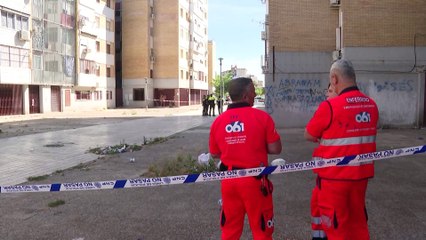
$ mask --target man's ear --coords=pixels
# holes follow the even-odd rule
[[[331,76],[331,80],[330,82],[332,86],[336,86],[337,85],[339,81],[338,76],[336,73],[332,73]]]

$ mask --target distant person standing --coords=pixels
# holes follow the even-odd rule
[[[218,113],[219,115],[222,114],[223,110],[223,100],[221,96],[220,95],[216,102],[217,104],[218,109]]]
[[[376,131],[379,115],[377,105],[373,100],[365,95],[357,88],[355,71],[350,60],[340,59],[333,63],[330,70],[330,86],[339,95],[321,103],[306,127],[305,132],[305,137],[308,141],[319,142],[319,146],[313,152],[314,161],[326,161],[332,158],[362,154],[376,151]],[[367,221],[368,217],[365,205],[365,196],[369,177],[374,177],[374,165],[372,161],[359,164],[328,167],[313,170],[317,174],[316,189],[311,204],[315,201],[320,213],[319,221],[325,234],[321,235],[312,235],[313,239],[344,240],[370,240]]]
[[[202,101],[203,110],[202,111],[202,116],[207,116],[208,114],[209,103],[208,102],[208,97],[205,95],[204,94]]]
[[[208,98],[209,108],[209,116],[215,116],[215,100],[216,100],[213,94],[210,94]]]

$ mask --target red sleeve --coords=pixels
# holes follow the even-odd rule
[[[331,108],[328,102],[326,101],[325,101],[321,103],[311,119],[308,123],[306,127],[306,131],[312,136],[314,137],[321,138],[323,131],[329,126],[331,119]]]
[[[217,130],[216,129],[216,120],[211,126],[210,130],[209,143],[209,152],[212,154],[219,154],[221,153],[219,148],[217,144],[215,135]]]
[[[268,115],[267,117],[266,132],[266,140],[268,144],[271,143],[273,143],[279,140],[280,140],[280,136],[277,131],[275,127],[275,124],[272,118]]]

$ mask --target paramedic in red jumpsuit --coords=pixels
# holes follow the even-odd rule
[[[224,113],[219,116],[212,124],[210,132],[209,144],[210,152],[214,158],[220,158],[222,163],[221,170],[231,170],[260,167],[269,165],[267,154],[279,154],[282,148],[280,137],[275,128],[274,120],[265,112],[258,109],[252,108],[255,96],[255,90],[251,78],[237,78],[230,81],[229,92],[232,102]],[[222,180],[221,184],[222,200],[223,204],[220,219],[222,234],[222,239],[231,240],[240,239],[243,229],[245,213],[247,213],[250,226],[254,240],[272,239],[274,227],[272,189],[272,183],[265,177],[250,177]]]
[[[310,141],[319,142],[319,146],[314,150],[313,157],[317,162],[325,161],[330,158],[362,154],[376,151],[376,129],[379,115],[377,105],[372,99],[361,93],[357,87],[355,72],[351,62],[342,58],[333,63],[330,70],[330,83],[339,96],[322,102],[307,125],[305,131],[305,138]],[[313,232],[313,239],[344,240],[363,240],[370,239],[367,222],[368,218],[365,206],[365,197],[368,179],[374,177],[374,167],[373,162],[365,162],[361,164],[330,167],[313,170],[317,175],[316,187],[313,192],[311,203],[311,207],[318,206],[320,214],[319,218],[312,219],[312,223],[320,223],[324,232],[321,234],[321,229]]]
[[[318,187],[315,187],[312,192],[311,203],[311,217],[312,239],[315,240],[325,240],[327,239],[325,233],[321,224],[321,216],[319,208],[317,204],[318,195],[318,191],[319,191]],[[326,99],[328,100],[333,98],[337,96],[337,94],[331,85],[330,83],[325,91]]]

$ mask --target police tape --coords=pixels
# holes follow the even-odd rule
[[[293,163],[289,163],[284,165],[272,166],[244,169],[216,172],[210,172],[195,174],[149,178],[143,178],[119,180],[100,181],[88,182],[62,183],[47,184],[27,185],[5,186],[0,186],[0,193],[56,192],[63,191],[75,191],[94,190],[115,189],[132,188],[149,187],[181,184],[205,182],[246,177],[250,177],[262,175],[295,172],[335,166],[358,165],[374,161],[412,155],[426,152],[426,145],[418,146],[389,150],[380,151],[356,155],[327,159]]]

